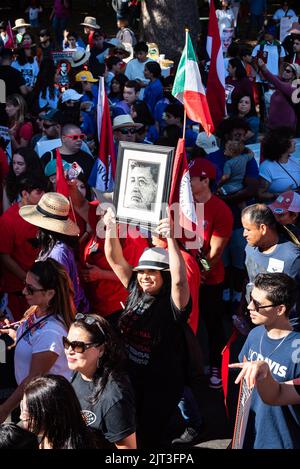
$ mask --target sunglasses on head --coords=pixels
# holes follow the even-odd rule
[[[96,325],[100,331],[103,337],[101,343],[104,343],[105,339],[105,334],[98,320],[92,316],[83,314],[81,313],[77,313],[75,317],[75,322],[78,321],[84,322],[86,324],[90,326],[91,325]]]
[[[82,133],[83,134],[66,135],[68,134],[62,135],[65,137],[72,139],[74,141],[80,140],[84,140],[86,136],[86,135]]]
[[[28,284],[29,283],[24,282],[24,287],[30,295],[32,295],[36,292],[45,291],[47,290],[43,288],[35,288]]]
[[[100,346],[102,344],[98,343],[87,343],[80,341],[70,341],[66,338],[68,337],[63,336],[62,339],[63,345],[66,350],[70,348],[70,346],[72,350],[77,353],[83,353],[88,349],[94,347]]]
[[[138,132],[137,131],[135,128],[122,128],[118,130],[120,131],[122,135],[134,134]]]

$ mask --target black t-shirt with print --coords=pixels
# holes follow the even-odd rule
[[[83,171],[83,174],[87,180],[88,179],[94,164],[94,160],[92,156],[85,152],[81,150],[71,155],[67,155],[62,153],[61,154],[62,159],[68,163],[72,164],[73,162],[77,162]],[[41,161],[44,167],[45,167],[50,160],[54,157],[55,159],[55,151],[50,152],[50,151],[41,156]]]
[[[164,286],[157,296],[153,296],[140,292],[136,277],[134,273],[128,286],[129,294],[125,312],[121,317],[119,324],[122,338],[126,348],[129,360],[130,377],[136,382],[134,378],[150,380],[154,377],[159,381],[170,382],[183,381],[187,362],[187,352],[183,329],[183,324],[187,322],[192,308],[191,298],[184,310],[179,310],[172,301],[170,287]]]
[[[93,382],[83,380],[80,373],[76,373],[72,380],[72,384],[81,405],[83,415],[88,426],[101,431],[104,436],[109,442],[114,443],[119,441],[130,435],[136,431],[135,420],[135,407],[133,390],[129,379],[126,375],[122,375],[118,381],[114,380],[110,378],[107,383],[97,403],[93,406],[87,399],[92,395],[94,387]]]

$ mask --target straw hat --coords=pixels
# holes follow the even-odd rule
[[[95,17],[90,17],[88,16],[84,18],[84,22],[79,24],[85,26],[95,29],[100,29],[100,26],[98,25]]]
[[[26,23],[24,19],[22,18],[18,19],[15,20],[15,25],[12,29],[12,30],[16,30],[17,29],[31,26],[30,24]]]
[[[115,130],[119,128],[130,127],[134,127],[139,128],[143,127],[143,124],[139,123],[135,123],[130,115],[126,114],[124,114],[122,115],[116,116],[113,120],[113,130]]]
[[[169,270],[169,255],[167,250],[159,247],[149,248],[145,249],[138,262],[138,265],[132,271],[137,271],[146,269],[155,270]]]
[[[54,192],[44,193],[37,205],[26,205],[20,208],[19,213],[22,218],[28,222],[38,227],[47,229],[48,230],[70,236],[78,236],[80,231],[76,223],[73,222],[69,217],[70,204],[67,198],[61,194]]]
[[[89,60],[90,56],[90,52],[86,50],[78,50],[74,52],[70,61],[71,65],[71,67],[77,67],[84,64]]]

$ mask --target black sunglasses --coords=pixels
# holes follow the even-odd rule
[[[119,129],[122,135],[134,134],[138,132],[137,131],[135,128],[121,128],[123,129]]]
[[[258,313],[260,309],[266,309],[264,308],[279,306],[278,304],[271,304],[263,306],[261,305],[260,304],[257,300],[253,299],[252,295],[250,295],[250,301],[249,305],[252,302],[254,305],[256,313],[257,311]]]
[[[32,295],[36,292],[45,291],[47,290],[43,288],[35,288],[25,282],[24,283],[24,287],[30,295]]]
[[[92,316],[83,314],[81,313],[77,313],[75,317],[75,321],[81,321],[88,325],[96,325],[100,331],[103,337],[102,336],[102,340],[101,344],[103,344],[105,341],[105,334],[98,320]]]
[[[53,123],[53,124],[43,122],[42,125],[45,129],[48,129],[58,124]]]
[[[74,352],[79,353],[83,353],[88,349],[92,347],[96,347],[102,345],[98,343],[85,343],[81,341],[70,341],[66,338],[68,337],[63,336],[62,339],[63,345],[65,350],[69,349],[70,346]]]

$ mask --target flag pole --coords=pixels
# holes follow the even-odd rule
[[[185,46],[186,62],[187,64],[188,53],[187,55],[188,45],[188,36],[189,30],[186,26],[185,31]],[[184,113],[183,130],[183,139],[185,140],[186,127],[186,123],[187,117],[186,107],[184,105]]]

